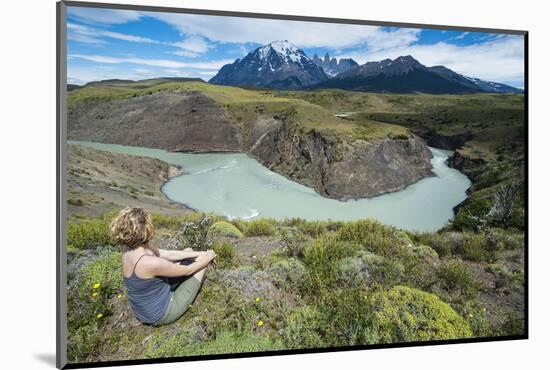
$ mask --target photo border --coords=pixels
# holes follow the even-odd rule
[[[529,199],[529,185],[528,178],[529,166],[528,87],[528,67],[529,63],[528,42],[529,31],[523,30],[471,27],[430,24],[382,21],[261,13],[154,6],[72,1],[58,1],[56,5],[56,38],[57,52],[56,75],[57,86],[56,101],[56,148],[56,231],[56,298],[56,367],[60,369],[70,369],[181,362],[273,356],[279,356],[378,349],[491,342],[529,339],[529,307],[528,302],[529,282],[528,257],[529,225],[528,221]],[[67,6],[76,7],[113,9],[220,16],[301,21],[312,22],[412,28],[496,33],[524,36],[524,173],[525,194],[524,199],[525,210],[524,225],[524,281],[525,285],[524,304],[524,315],[525,331],[523,335],[468,338],[451,340],[435,340],[411,342],[319,348],[205,355],[148,359],[122,360],[87,363],[67,363],[67,310],[66,293],[67,275],[66,267],[67,191],[66,180],[67,110],[66,100],[67,96]]]

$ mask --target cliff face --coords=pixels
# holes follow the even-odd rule
[[[324,135],[316,131],[302,132],[294,125],[284,123],[265,134],[250,148],[250,154],[267,167],[293,180],[313,188],[323,196],[343,200],[373,196],[399,190],[431,174],[431,153],[422,140],[413,134],[408,140],[396,140],[386,139],[375,142],[357,140],[350,142]]]
[[[239,128],[229,117],[223,108],[213,100],[200,92],[163,92],[126,99],[100,102],[92,101],[76,104],[68,114],[68,139],[73,140],[80,140],[164,149],[174,151],[237,151],[241,149]]]

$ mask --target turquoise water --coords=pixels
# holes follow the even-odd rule
[[[232,218],[251,219],[257,217],[271,217],[279,219],[290,217],[299,217],[310,220],[353,220],[363,218],[372,218],[404,229],[420,231],[434,231],[445,225],[453,216],[453,208],[466,198],[466,191],[470,185],[469,179],[458,171],[447,166],[446,159],[452,152],[431,148],[433,171],[437,176],[423,179],[399,191],[365,199],[341,201],[322,197],[310,188],[292,181],[268,169],[255,160],[242,153],[216,153],[200,154],[167,152],[163,150],[107,144],[84,142],[73,142],[78,144],[113,152],[157,158],[172,164],[180,166],[187,174],[172,179],[163,185],[162,190],[167,197],[176,202],[184,204],[196,210],[212,212]]]

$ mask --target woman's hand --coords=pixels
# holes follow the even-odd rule
[[[215,254],[214,250],[208,250],[202,253],[205,253],[203,254],[204,258],[206,258],[210,261],[214,260],[216,257],[216,252]]]

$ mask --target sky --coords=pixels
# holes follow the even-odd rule
[[[208,81],[224,65],[244,56],[258,47],[279,40],[288,40],[311,57],[315,54],[323,57],[327,52],[336,58],[351,57],[361,64],[410,54],[426,66],[443,65],[464,75],[507,84],[512,86],[524,88],[524,49],[523,36],[500,34],[411,28],[358,25],[184,14],[76,7],[68,7],[67,32],[68,83],[83,84],[87,82],[114,78],[136,80],[157,77],[198,77]]]

